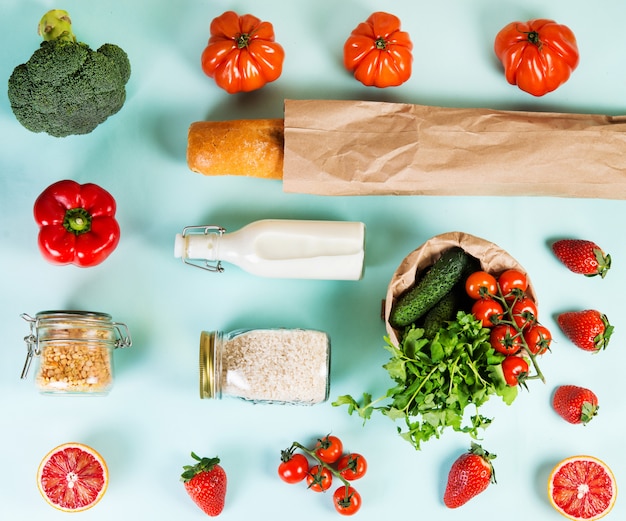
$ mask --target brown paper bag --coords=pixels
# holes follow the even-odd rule
[[[388,288],[385,300],[384,315],[386,330],[392,343],[397,346],[401,335],[388,323],[391,311],[396,299],[405,291],[413,285],[421,272],[435,262],[445,250],[458,246],[479,260],[483,269],[496,276],[507,269],[517,269],[527,274],[525,269],[510,254],[495,244],[478,237],[461,232],[451,232],[434,236],[408,255],[401,263],[393,275]],[[529,284],[527,293],[537,304],[537,298],[529,276],[527,276]]]
[[[475,195],[498,196],[548,196],[617,199],[626,199],[626,116],[619,116],[501,111],[484,109],[446,108],[394,103],[355,101],[286,100],[285,105],[285,145],[283,183],[283,191],[327,195]]]

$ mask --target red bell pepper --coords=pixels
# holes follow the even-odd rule
[[[106,259],[118,245],[120,237],[120,227],[115,218],[116,202],[111,194],[99,186],[91,183],[81,184],[71,180],[62,180],[51,185],[39,195],[34,205],[34,217],[40,228],[38,239],[39,248],[45,259],[55,264],[74,264],[81,267],[87,267],[97,265]]]

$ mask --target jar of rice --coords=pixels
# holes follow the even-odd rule
[[[28,351],[26,361],[22,373],[22,378],[26,378],[32,359],[36,357],[35,385],[42,394],[80,395],[107,395],[113,386],[113,349],[120,347],[130,347],[132,343],[128,329],[124,323],[113,322],[112,317],[106,313],[79,311],[43,311],[32,317],[23,313],[22,317],[30,323],[30,333],[25,339]]]
[[[317,330],[295,329],[243,329],[225,333],[218,331],[202,331],[200,342],[200,398],[234,397],[257,403],[273,403],[311,405],[327,400],[329,393],[330,342],[326,333]]]

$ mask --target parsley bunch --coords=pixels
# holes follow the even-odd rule
[[[504,356],[494,351],[489,342],[489,329],[482,327],[481,323],[472,314],[460,311],[457,316],[430,339],[424,337],[424,329],[412,326],[406,330],[398,347],[394,346],[387,336],[385,348],[392,354],[390,360],[383,366],[395,383],[382,397],[372,400],[371,394],[364,392],[361,405],[350,395],[339,396],[333,406],[347,405],[349,414],[356,412],[366,422],[375,410],[395,421],[404,419],[407,430],[398,427],[399,434],[419,450],[421,443],[434,437],[438,438],[448,426],[455,431],[468,433],[473,438],[477,438],[479,430],[487,427],[492,421],[479,413],[480,406],[487,402],[491,395],[499,395],[509,406],[517,396],[517,387],[509,387],[504,380],[500,365]],[[466,419],[466,408],[471,405],[475,413]]]

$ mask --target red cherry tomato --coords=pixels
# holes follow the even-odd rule
[[[515,302],[512,307],[511,311],[515,322],[520,329],[524,329],[537,323],[537,315],[538,313],[536,303],[529,297],[525,296]]]
[[[342,487],[337,488],[333,494],[333,502],[337,512],[343,515],[354,515],[360,508],[362,503],[360,494],[352,487],[340,486]]]
[[[323,438],[318,440],[315,450],[316,455],[320,458],[321,461],[331,464],[336,462],[341,456],[343,452],[343,442],[337,437],[332,435],[328,435]]]
[[[367,460],[360,454],[354,453],[344,455],[337,461],[337,469],[344,478],[351,481],[363,477],[367,470]]]
[[[465,288],[468,295],[472,298],[476,300],[482,297],[487,297],[495,295],[497,290],[496,278],[492,275],[485,271],[477,271],[470,274],[466,279]]]
[[[496,320],[503,315],[504,311],[502,305],[494,299],[488,298],[482,298],[474,302],[472,309],[472,314],[482,323],[483,327],[487,327],[490,328],[494,326],[494,320]]]
[[[523,383],[525,378],[528,374],[529,370],[529,366],[525,359],[519,356],[514,355],[508,356],[503,360],[501,365],[505,381],[509,386],[513,387]]]
[[[323,492],[329,489],[332,485],[333,475],[329,468],[319,465],[315,465],[310,468],[306,477],[306,481],[309,489],[316,492]]]
[[[502,296],[507,299],[516,297],[522,297],[528,286],[528,282],[526,274],[518,270],[513,269],[509,269],[500,274],[497,280]]]
[[[549,350],[552,339],[552,335],[548,328],[539,324],[534,324],[524,331],[523,335],[529,351],[535,355],[541,355],[545,353]]]
[[[283,456],[283,460],[278,467],[278,473],[281,479],[287,483],[292,484],[300,482],[307,476],[309,469],[309,464],[307,458],[302,454],[292,454],[290,453]]]
[[[517,353],[523,345],[521,337],[517,330],[512,325],[506,324],[498,324],[491,330],[490,337],[490,343],[497,352],[507,355],[511,355]]]

